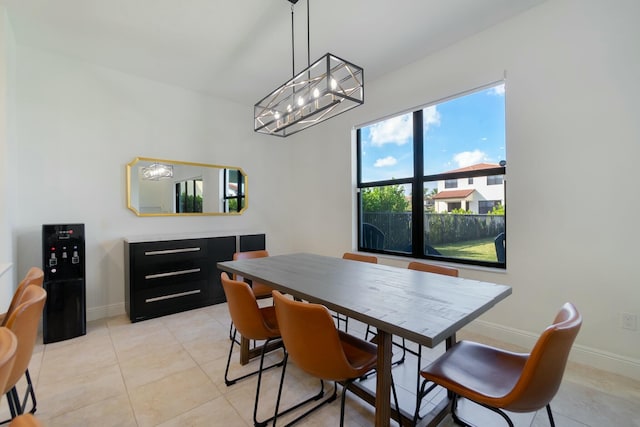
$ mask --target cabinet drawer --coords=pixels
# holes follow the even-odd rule
[[[182,283],[200,280],[207,280],[210,266],[206,259],[199,259],[195,260],[189,260],[165,262],[161,264],[149,264],[141,266],[133,272],[133,279],[136,284],[136,290],[151,289],[169,285],[176,283]]]
[[[132,321],[142,320],[192,308],[201,307],[212,303],[212,299],[211,290],[205,278],[201,280],[189,281],[151,288],[138,291],[133,298],[133,303],[136,308],[134,317]]]

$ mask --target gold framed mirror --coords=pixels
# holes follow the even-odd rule
[[[247,189],[247,174],[239,167],[141,157],[137,157],[126,165],[126,180],[127,208],[138,216],[191,216],[214,215],[241,215],[248,207]]]

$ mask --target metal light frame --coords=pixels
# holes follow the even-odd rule
[[[364,69],[329,52],[272,92],[254,105],[254,132],[285,137],[291,135],[358,106],[364,103]],[[297,0],[287,0],[294,4]],[[293,26],[292,28],[292,48],[293,46]],[[309,12],[307,7],[307,20]]]

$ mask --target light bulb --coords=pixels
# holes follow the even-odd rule
[[[304,105],[304,101],[303,97],[300,96],[297,101],[298,106],[302,106]]]
[[[317,88],[315,88],[313,92],[313,94],[314,98],[318,98],[320,94],[319,89]]]
[[[337,88],[337,84],[336,80],[332,78],[331,81],[331,89],[334,90]]]
[[[287,111],[290,112],[292,111],[292,107],[290,103],[287,107]]]
[[[274,115],[275,119],[279,119],[280,118],[280,114],[277,110]]]

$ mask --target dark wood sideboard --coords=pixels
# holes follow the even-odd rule
[[[245,251],[265,249],[265,234],[238,235],[234,234],[191,238],[142,238],[124,239],[125,295],[125,309],[131,321],[135,322],[174,313],[224,302],[226,301],[220,281],[220,271],[216,266],[217,262],[232,260],[233,254],[237,251]]]

